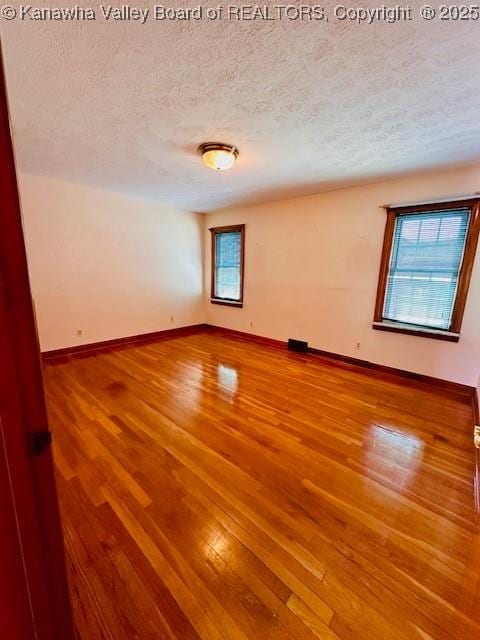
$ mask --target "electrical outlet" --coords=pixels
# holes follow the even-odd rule
[[[361,344],[359,340],[357,343],[356,341],[356,350],[360,350]]]
[[[253,320],[251,320],[250,323],[250,328],[253,328]]]
[[[170,317],[170,322],[173,323],[174,321],[174,317],[172,314]]]
[[[82,329],[78,329],[76,330],[76,334],[78,337],[82,336],[83,332]]]

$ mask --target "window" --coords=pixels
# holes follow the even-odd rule
[[[373,328],[458,341],[480,227],[479,198],[425,205],[387,208],[387,220]]]
[[[220,227],[210,229],[212,236],[212,268],[211,291],[211,302],[215,303],[241,307],[243,303],[244,244],[245,225],[236,225],[232,226]]]

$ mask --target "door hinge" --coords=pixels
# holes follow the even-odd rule
[[[50,446],[52,442],[52,435],[50,431],[47,430],[43,431],[35,431],[31,433],[31,450],[33,455],[38,455],[42,453],[44,449]]]

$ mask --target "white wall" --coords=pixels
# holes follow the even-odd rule
[[[480,188],[480,165],[469,168],[440,172],[262,205],[231,208],[203,216],[104,191],[26,174],[19,175],[28,257],[42,349],[47,350],[205,322],[284,340],[290,337],[308,340],[313,347],[466,384],[480,388],[480,250],[476,260],[459,344],[377,331],[371,329],[386,213],[378,206],[390,202],[405,202],[475,192]],[[202,270],[202,252],[205,260],[205,294],[208,300],[210,285],[210,226],[246,222],[246,261],[244,309],[235,309],[205,303]],[[84,335],[75,335],[79,327]]]
[[[480,190],[480,164],[472,167],[427,174],[262,205],[230,208],[208,214],[205,229],[205,296],[209,298],[210,252],[209,227],[227,224],[246,223],[245,293],[243,309],[207,304],[207,323],[283,340],[289,337],[306,340],[314,347],[444,379],[456,381],[476,388],[480,369],[480,249],[476,259],[459,344],[372,330],[372,324],[386,215],[380,204],[401,203],[473,193]]]
[[[19,183],[30,274],[42,350],[46,350],[122,337],[204,322],[203,274],[202,269],[203,215],[176,210],[148,201],[130,198],[109,192],[20,173]],[[84,333],[80,338],[75,334],[78,328]]]

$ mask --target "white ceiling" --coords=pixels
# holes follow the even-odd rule
[[[15,21],[0,21],[19,169],[155,199],[182,208],[204,211],[235,203],[258,201],[320,191],[395,174],[472,161],[480,157],[480,22],[425,22],[415,15],[409,23],[361,25],[335,20],[330,10],[330,22],[277,20],[197,22],[106,23],[101,17],[100,5],[89,4],[96,8],[97,20],[91,23]],[[241,151],[236,167],[229,172],[216,173],[204,168],[195,152],[199,143],[213,140],[236,144]],[[379,6],[381,2],[351,2],[347,5]],[[176,2],[169,5],[197,7],[198,2]],[[323,6],[334,7],[338,2],[326,2]]]

